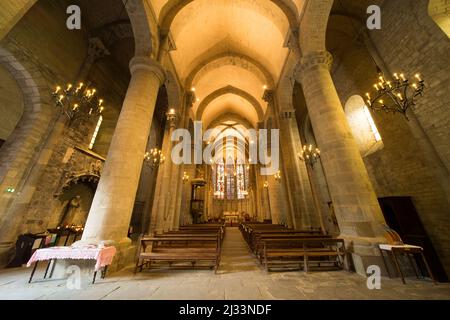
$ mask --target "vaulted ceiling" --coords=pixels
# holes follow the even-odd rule
[[[191,110],[196,120],[202,120],[205,129],[212,124],[216,125],[219,117],[223,123],[232,119],[241,119],[253,127],[263,120],[267,110],[267,104],[262,98],[265,89],[274,89],[279,79],[289,52],[285,45],[289,31],[298,27],[298,20],[304,4],[304,0],[190,0],[151,0],[152,7],[159,20],[161,32],[171,35],[175,48],[170,54],[181,82],[186,88],[195,90],[197,99]]]

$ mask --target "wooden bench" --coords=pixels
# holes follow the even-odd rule
[[[264,248],[261,258],[267,272],[276,267],[284,269],[292,269],[293,267],[298,270],[303,266],[304,271],[307,273],[312,262],[319,267],[332,264],[332,266],[341,269],[345,267],[348,271],[348,267],[344,239],[328,238],[306,238],[304,239],[263,239]]]
[[[196,267],[200,263],[206,263],[202,267],[214,268],[216,273],[220,265],[221,245],[220,236],[214,236],[198,237],[194,236],[184,237],[169,236],[157,237],[144,237],[140,238],[136,264],[135,269],[135,274],[139,268],[141,272],[144,266],[150,267],[159,263],[168,263],[171,268],[174,263],[191,263],[190,267]]]
[[[258,259],[263,255],[264,245],[265,241],[288,240],[294,240],[292,241],[307,239],[317,239],[332,238],[332,236],[317,234],[311,234],[299,232],[295,232],[291,233],[277,233],[261,234],[256,237],[253,252]]]

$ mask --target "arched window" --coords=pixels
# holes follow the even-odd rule
[[[248,195],[248,169],[245,165],[241,164],[226,164],[221,160],[213,169],[212,177],[215,188],[214,193],[214,197],[217,199],[223,199],[232,200],[236,199],[241,200],[245,199]]]
[[[236,179],[237,183],[237,198],[240,199],[245,199],[246,188],[245,179],[244,167],[241,163],[240,165],[238,165],[236,170],[237,175]]]
[[[224,199],[225,195],[225,167],[223,161],[224,160],[220,160],[216,167],[216,171],[215,178],[216,178],[215,185],[215,192],[214,194],[216,198],[220,199]]]
[[[383,146],[382,138],[375,123],[371,113],[361,96],[357,95],[350,97],[345,105],[345,111],[347,119],[352,130],[353,135],[357,143],[362,156],[366,156],[380,150]]]

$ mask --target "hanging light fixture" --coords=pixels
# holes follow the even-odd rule
[[[277,181],[281,181],[281,177],[282,179],[281,175],[281,171],[278,171],[274,176],[275,180]]]
[[[311,144],[308,146],[303,146],[302,153],[298,155],[300,159],[312,167],[314,167],[314,165],[320,158],[320,149],[319,149]]]
[[[165,161],[165,157],[162,153],[162,151],[156,148],[154,148],[145,154],[144,159],[149,166],[153,168],[156,168],[163,164]]]
[[[373,86],[372,92],[367,92],[365,101],[368,108],[372,109],[374,111],[383,111],[389,113],[400,113],[408,120],[407,111],[415,106],[418,98],[423,96],[425,87],[425,83],[420,74],[416,73],[413,81],[408,80],[403,73],[394,73],[392,78],[385,76],[373,56],[370,53],[369,56],[376,68],[378,78]],[[348,18],[351,25],[354,30],[357,37],[360,37],[361,31],[357,28],[351,15],[343,4],[341,0],[337,1]]]
[[[383,75],[380,69],[378,67],[379,73],[379,81],[373,87],[375,89],[373,93],[366,93],[366,103],[368,107],[375,111],[380,111],[396,113],[400,113],[404,115],[407,120],[407,112],[410,108],[415,106],[417,98],[423,96],[425,85],[424,81],[419,74],[415,74],[415,82],[412,82],[407,79],[403,73],[399,74],[395,73],[393,75],[393,81],[388,81]]]
[[[76,87],[72,84],[68,84],[65,89],[58,85],[52,95],[56,106],[60,109],[62,114],[64,114],[69,118],[69,122],[72,123],[77,120],[86,119],[93,116],[100,116],[104,110],[104,100],[98,97],[96,88],[89,88],[82,83],[79,83]]]

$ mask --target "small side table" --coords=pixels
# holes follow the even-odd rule
[[[392,260],[393,260],[397,270],[401,277],[403,284],[406,284],[403,273],[397,258],[398,255],[404,255],[408,256],[409,261],[417,277],[419,277],[416,267],[413,260],[411,256],[413,256],[416,254],[420,255],[434,284],[436,284],[436,281],[432,273],[428,263],[424,255],[422,247],[418,246],[404,244],[400,245],[380,244],[379,247],[380,253],[383,259],[384,264],[390,278],[392,278],[384,256],[383,252],[387,252],[388,256],[391,256]]]

